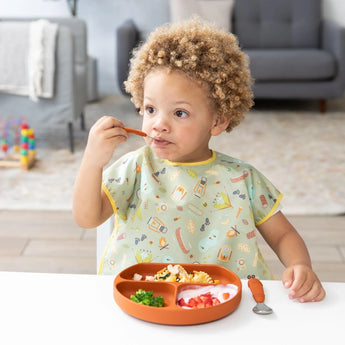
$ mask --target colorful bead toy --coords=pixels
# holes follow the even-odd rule
[[[0,143],[1,147],[0,160],[0,167],[19,167],[24,170],[28,170],[34,165],[36,152],[35,151],[35,137],[34,130],[30,128],[25,120],[17,120],[11,119],[3,124],[0,118]],[[11,142],[12,146],[9,146]]]

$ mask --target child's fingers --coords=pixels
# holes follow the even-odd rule
[[[303,274],[300,272],[295,272],[295,277],[293,282],[290,288],[290,292],[289,297],[292,298],[298,298],[302,296],[307,293],[310,289],[311,287],[310,282],[308,285],[308,276]]]
[[[98,128],[102,130],[110,129],[114,127],[120,127],[124,128],[125,125],[124,125],[122,121],[119,120],[114,117],[110,116],[103,116],[96,122],[95,126]]]
[[[308,290],[308,286],[306,282],[308,278],[308,274],[301,269],[298,268],[298,266],[291,266],[293,267],[289,267],[284,271],[283,276],[283,283],[285,288],[289,288],[290,289],[289,294],[289,298],[292,299],[297,298],[305,294]]]
[[[306,293],[298,298],[299,302],[305,302],[318,301],[322,300],[325,296],[325,292],[321,285],[321,284],[317,279],[313,284],[310,290]]]
[[[314,272],[310,270],[304,271],[302,270],[296,274],[296,278],[290,289],[289,298],[293,299],[297,299],[301,302],[318,301],[324,299],[325,293],[320,281],[318,279]]]
[[[282,281],[285,288],[290,288],[293,282],[294,278],[294,271],[292,267],[289,267],[283,272]]]
[[[312,299],[313,302],[317,302],[323,300],[325,298],[326,294],[326,293],[323,287],[321,285],[321,287],[320,291],[318,295]]]
[[[286,268],[283,274],[282,280],[285,288],[290,288],[289,295],[289,299],[297,299],[301,302],[320,301],[325,297],[325,292],[320,281],[310,267],[303,265],[297,265]]]
[[[125,138],[120,140],[123,141],[124,141],[128,139],[129,135],[127,131],[122,127],[111,127],[113,128],[109,128],[104,131],[106,140],[107,139],[113,139],[119,137],[123,137]]]
[[[92,128],[90,132],[91,136],[95,135],[98,136],[103,139],[112,139],[119,136],[125,137],[120,140],[120,141],[124,141],[128,139],[128,134],[124,128],[124,124],[122,122],[115,118],[111,116],[103,116],[98,120]]]

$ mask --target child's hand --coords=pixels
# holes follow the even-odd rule
[[[311,302],[321,301],[325,296],[325,291],[322,286],[318,278],[314,272],[309,266],[305,265],[295,265],[293,266],[287,267],[283,274],[282,280],[285,288],[290,288],[289,297],[291,299],[297,299],[301,302]]]
[[[125,127],[123,123],[115,118],[110,116],[104,116],[97,121],[92,127],[90,131],[87,145],[85,151],[85,157],[94,165],[100,167],[104,167],[108,163],[112,156],[115,149],[120,143],[125,142],[128,138],[128,134],[123,127]]]

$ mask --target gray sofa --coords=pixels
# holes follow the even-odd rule
[[[75,18],[49,18],[48,20],[59,24],[57,37],[56,54],[56,64],[54,84],[54,96],[50,99],[40,99],[37,103],[32,101],[28,97],[0,92],[0,113],[2,118],[20,118],[24,116],[28,121],[31,127],[35,129],[35,125],[46,126],[52,128],[58,125],[65,125],[68,132],[69,146],[72,153],[74,149],[73,127],[76,121],[80,119],[82,128],[84,128],[84,118],[83,113],[87,100],[87,33],[85,21]],[[7,20],[16,21],[20,20],[31,21],[39,18],[6,18],[1,20]]]
[[[319,100],[320,111],[324,112],[326,108],[326,100],[340,97],[344,94],[345,86],[345,28],[335,23],[322,18],[321,7],[321,0],[236,0],[233,11],[232,19],[232,32],[238,37],[241,48],[249,55],[251,72],[254,79],[253,93],[256,99],[309,99]],[[140,29],[132,19],[128,19],[116,29],[117,55],[117,75],[119,87],[124,94],[123,82],[127,77],[129,59],[133,48],[137,45],[143,37]],[[165,0],[164,5],[169,7],[169,2]]]

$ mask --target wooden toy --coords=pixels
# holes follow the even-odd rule
[[[35,164],[35,134],[33,129],[29,127],[29,126],[25,120],[17,120],[11,119],[4,123],[0,120],[0,167],[18,167],[24,170],[30,169]]]

